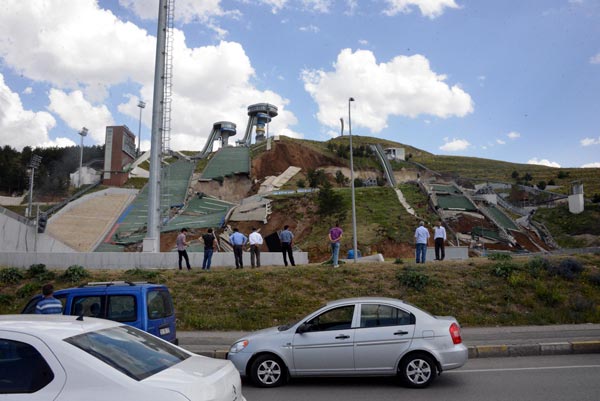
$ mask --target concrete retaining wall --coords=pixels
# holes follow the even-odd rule
[[[12,252],[16,251],[21,252],[54,252],[75,252],[72,248],[46,234],[37,234],[37,228],[31,225],[27,225],[5,214],[0,214],[0,255],[5,255],[1,252]]]
[[[467,247],[451,247],[445,246],[445,260],[465,260],[469,258],[468,254],[469,248]],[[435,247],[428,247],[426,253],[426,261],[433,261],[435,258]]]
[[[174,252],[153,253],[125,252],[66,253],[50,252],[0,252],[0,266],[27,268],[33,264],[43,263],[49,268],[65,269],[72,265],[79,265],[89,269],[123,269],[148,268],[178,268],[178,254]],[[213,254],[211,267],[235,267],[234,256],[232,252],[218,252]],[[281,253],[261,252],[261,266],[284,266]],[[198,252],[188,253],[192,269],[201,269],[204,254]],[[293,252],[296,265],[308,264],[308,252]],[[244,267],[250,267],[250,255],[247,251],[243,254]],[[185,270],[185,260],[183,264]]]

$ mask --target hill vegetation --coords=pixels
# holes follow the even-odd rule
[[[581,255],[574,258],[525,258],[513,259],[503,254],[495,254],[488,259],[476,258],[463,262],[428,263],[417,267],[409,260],[370,264],[346,264],[335,270],[328,266],[314,265],[291,267],[267,267],[239,270],[219,267],[208,273],[194,270],[190,273],[169,270],[88,271],[78,266],[66,272],[49,271],[33,265],[27,272],[12,268],[0,269],[0,313],[19,313],[31,296],[39,291],[42,284],[48,281],[54,282],[56,288],[64,288],[92,281],[128,280],[135,281],[145,280],[165,284],[171,289],[177,311],[178,330],[253,330],[294,321],[328,301],[340,298],[360,296],[384,296],[404,299],[436,315],[453,315],[465,326],[530,325],[600,322],[600,254]]]

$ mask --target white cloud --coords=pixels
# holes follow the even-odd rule
[[[332,0],[302,0],[302,3],[305,8],[311,11],[317,12],[320,13],[328,13],[332,4]]]
[[[600,145],[600,137],[596,138],[594,138],[586,137],[580,141],[581,145],[585,147],[588,146],[596,145]]]
[[[504,140],[498,139],[496,141],[497,144],[502,145],[506,144],[506,142]]]
[[[600,53],[599,53],[595,55],[589,58],[591,59],[589,60],[591,64],[600,64]]]
[[[286,5],[287,1],[288,0],[259,0],[260,3],[263,3],[269,6],[271,6],[271,13],[276,14]]]
[[[312,25],[307,25],[309,26],[303,26],[299,28],[300,31],[305,32],[317,33],[321,30],[316,26]]]
[[[585,164],[580,167],[584,168],[600,168],[600,162],[595,162],[591,163]]]
[[[103,143],[105,139],[105,126],[116,125],[106,105],[98,106],[94,106],[86,100],[85,100],[81,91],[74,91],[68,94],[60,90],[52,89],[49,95],[50,103],[49,110],[57,114],[69,127],[78,132],[84,127],[88,128],[89,132],[89,137],[96,143]]]
[[[446,76],[437,74],[431,70],[428,59],[421,55],[407,56],[397,56],[387,63],[378,64],[373,53],[367,50],[360,50],[353,52],[349,49],[345,49],[340,52],[334,65],[334,71],[306,70],[301,73],[305,89],[319,105],[317,117],[320,122],[329,127],[337,127],[340,117],[347,113],[347,102],[349,97],[354,97],[356,101],[353,107],[353,123],[368,129],[373,133],[379,132],[387,127],[387,119],[391,116],[405,116],[414,118],[422,114],[426,114],[444,118],[455,116],[461,117],[473,112],[473,103],[471,97],[457,85],[451,87],[445,83]]]
[[[399,13],[410,13],[413,7],[418,7],[422,15],[432,19],[442,15],[446,8],[452,8],[457,9],[459,7],[454,0],[385,0],[389,7],[383,13],[389,16],[393,16]]]
[[[507,134],[507,137],[513,140],[516,139],[520,138],[521,134],[520,133],[515,131],[512,131]]]
[[[176,20],[186,24],[198,20],[204,22],[211,21],[211,17],[218,17],[226,15],[239,15],[239,11],[235,10],[226,11],[221,8],[221,0],[176,0],[174,9]],[[159,5],[159,0],[119,0],[119,4],[123,7],[129,9],[142,19],[153,20],[157,20]],[[270,0],[272,1],[263,1],[268,4],[275,3],[285,3],[285,1]]]
[[[68,138],[64,138],[60,137],[54,140],[41,143],[39,146],[44,148],[57,147],[68,147],[76,146],[80,145],[76,143],[72,140]],[[84,142],[84,146],[86,145]]]
[[[448,138],[444,138],[445,144],[439,147],[440,150],[448,152],[452,152],[461,151],[466,149],[471,145],[467,140],[463,139],[458,139],[454,138],[451,142]]]
[[[22,93],[28,95],[33,93],[33,88],[31,87],[26,87],[23,91]]]
[[[369,45],[369,41],[364,39],[362,39],[358,41],[359,44],[363,46],[365,46]]]
[[[550,161],[546,159],[539,159],[535,157],[527,161],[527,164],[540,165],[549,167],[553,167],[557,168],[562,167],[558,163]]]
[[[49,0],[42,2],[5,0],[0,10],[0,60],[8,67],[19,71],[25,78],[51,84],[49,110],[59,116],[75,131],[85,125],[90,131],[89,142],[104,143],[104,124],[122,124],[118,115],[111,116],[103,98],[110,92],[122,90],[126,84],[130,92],[118,108],[119,112],[138,121],[137,99],[142,98],[148,105],[142,115],[145,128],[151,127],[154,63],[156,39],[144,30],[129,22],[125,23],[117,19],[110,11],[99,9],[96,0]],[[171,148],[176,149],[201,149],[214,122],[224,120],[238,124],[238,138],[242,135],[247,119],[247,106],[254,103],[269,102],[279,107],[279,114],[270,125],[270,132],[298,137],[303,136],[289,128],[298,122],[293,113],[285,109],[290,101],[271,91],[258,89],[253,84],[255,72],[241,44],[223,41],[214,46],[189,48],[182,30],[175,29],[173,37],[174,55],[173,71]],[[18,139],[21,146],[49,142],[48,132],[56,123],[51,113],[30,113],[29,124],[45,122],[46,126],[42,129],[22,131]],[[144,6],[145,2],[131,1],[131,5]],[[0,112],[8,113],[10,109],[3,107]],[[10,117],[25,121],[25,117]]]
[[[0,142],[2,146],[8,145],[19,150],[26,146],[37,147],[49,141],[48,132],[56,125],[56,121],[49,112],[35,112],[24,109],[22,103],[18,94],[11,91],[4,81],[4,76],[0,72]]]

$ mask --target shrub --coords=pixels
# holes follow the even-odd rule
[[[402,259],[400,258],[396,258],[394,262],[394,264],[402,264],[404,263]]]
[[[33,278],[37,277],[44,274],[48,272],[48,271],[45,264],[33,264],[27,269],[27,273],[28,277]]]
[[[160,274],[156,271],[137,268],[129,270],[125,272],[127,275],[135,277],[140,279],[149,280],[156,279],[159,275]]]
[[[8,268],[0,269],[0,282],[7,284],[15,284],[24,278],[24,276],[21,270],[17,268],[13,267]]]
[[[563,303],[564,299],[564,295],[560,291],[555,288],[546,287],[543,283],[536,286],[535,294],[537,298],[544,303],[547,307],[555,307]]]
[[[421,291],[429,284],[430,280],[429,276],[423,271],[414,267],[408,267],[396,273],[396,276],[399,281],[401,285]]]
[[[540,256],[536,256],[528,261],[527,266],[530,274],[534,277],[538,277],[541,271],[547,271],[551,264],[549,260]]]
[[[550,265],[548,269],[548,273],[554,276],[558,276],[568,280],[572,280],[581,273],[584,269],[582,264],[578,261],[574,259],[563,259],[558,265]]]
[[[498,277],[508,278],[516,269],[517,271],[517,265],[511,262],[505,261],[495,263],[492,267],[492,274]]]
[[[304,188],[306,187],[306,183],[304,179],[298,179],[296,183],[297,187],[300,188]]]
[[[28,298],[32,296],[34,294],[40,291],[40,287],[38,283],[29,282],[31,283],[27,283],[18,289],[16,292],[17,297],[22,298]]]
[[[72,283],[76,283],[87,277],[89,277],[89,273],[85,269],[84,267],[77,265],[73,265],[68,267],[61,277],[64,281],[69,281]]]
[[[505,261],[512,260],[512,256],[508,253],[503,253],[495,252],[489,254],[488,257],[489,260],[501,261]]]
[[[600,286],[600,272],[598,272],[591,274],[588,278],[589,282],[594,285],[599,286]]]

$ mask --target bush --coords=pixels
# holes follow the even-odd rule
[[[511,262],[505,261],[495,263],[492,267],[492,274],[495,276],[499,277],[508,278],[516,269],[517,271],[517,265]]]
[[[32,264],[27,270],[27,276],[31,278],[34,278],[47,273],[48,271],[45,264]]]
[[[396,276],[399,281],[401,285],[421,291],[428,285],[430,281],[430,277],[423,271],[414,267],[408,267],[396,273]]]
[[[588,279],[591,284],[598,286],[600,286],[600,272],[596,272],[596,273],[591,274]]]
[[[159,275],[158,271],[136,268],[135,269],[127,270],[125,273],[130,276],[132,276],[139,279],[149,280],[156,279]]]
[[[539,284],[536,288],[535,292],[538,299],[543,302],[546,306],[551,307],[555,307],[559,305],[564,302],[564,295],[560,291],[555,288],[546,287],[545,285]]]
[[[394,264],[402,264],[404,263],[402,259],[400,258],[396,258],[394,262]]]
[[[558,276],[568,280],[572,280],[581,273],[584,269],[582,264],[578,261],[574,259],[563,259],[558,265],[550,265],[548,268],[548,273],[553,276]]]
[[[505,261],[512,260],[512,256],[508,253],[501,253],[495,252],[489,254],[488,257],[489,260],[501,261]]]
[[[28,298],[30,297],[34,294],[40,291],[40,285],[36,283],[31,282],[26,284],[19,288],[16,292],[17,297],[22,298]]]
[[[536,256],[528,261],[527,266],[530,274],[534,277],[539,277],[540,272],[548,270],[551,264],[549,260],[540,256]]]
[[[15,284],[22,280],[24,276],[21,270],[17,268],[13,267],[8,268],[0,269],[0,282],[7,284]]]
[[[61,277],[64,281],[69,281],[72,283],[76,283],[87,277],[89,277],[89,273],[85,269],[84,267],[77,265],[73,265],[68,267]]]

